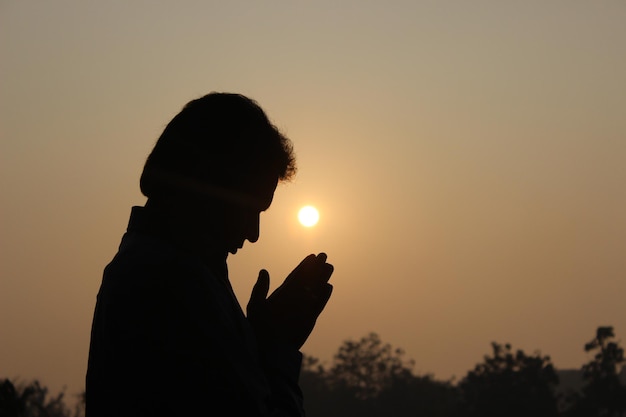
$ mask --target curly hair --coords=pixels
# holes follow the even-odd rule
[[[143,194],[148,197],[166,196],[176,191],[181,179],[223,188],[239,188],[252,178],[263,175],[270,175],[281,181],[288,181],[295,175],[296,169],[295,158],[291,141],[272,124],[263,110],[254,100],[239,94],[213,92],[191,101],[170,121],[157,141],[145,164],[140,181],[140,187]]]

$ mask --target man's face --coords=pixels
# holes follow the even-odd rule
[[[234,254],[243,247],[245,240],[253,243],[258,240],[260,232],[260,214],[268,209],[271,205],[278,180],[274,177],[268,178],[262,178],[258,177],[251,181],[240,191],[232,192],[232,198],[226,200],[222,208],[222,219],[221,224],[217,225],[217,230],[222,248],[229,253]]]

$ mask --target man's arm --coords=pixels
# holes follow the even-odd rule
[[[269,287],[269,273],[264,270],[260,271],[258,280],[253,289],[247,308],[249,322],[253,328],[259,344],[262,361],[272,392],[272,407],[277,415],[303,415],[302,396],[298,383],[299,374],[302,356],[299,350],[307,339],[313,329],[318,316],[324,308],[332,292],[332,286],[327,283],[335,268],[326,262],[326,254],[308,255],[284,281],[282,285],[268,297]]]

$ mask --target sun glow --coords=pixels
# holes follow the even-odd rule
[[[315,207],[311,206],[304,206],[299,210],[298,214],[298,218],[301,224],[306,227],[311,227],[317,224],[319,220],[319,212]]]

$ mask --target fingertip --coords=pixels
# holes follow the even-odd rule
[[[269,273],[267,270],[263,269],[262,268],[259,272],[258,281],[259,283],[269,287],[269,279],[270,281]]]
[[[314,254],[310,254],[305,257],[302,260],[298,266],[299,267],[305,265],[307,265],[315,261],[316,257],[316,255]]]

